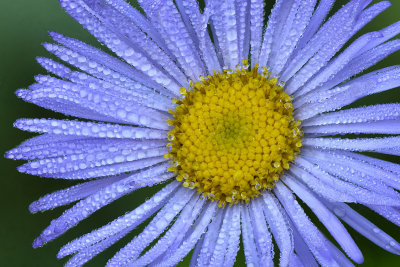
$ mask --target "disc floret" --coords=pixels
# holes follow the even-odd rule
[[[293,119],[293,107],[290,96],[286,94],[276,78],[271,79],[267,70],[259,71],[257,64],[250,72],[244,60],[244,67],[238,67],[235,71],[225,70],[206,77],[201,77],[200,82],[191,83],[190,88],[181,88],[182,98],[175,100],[177,106],[171,112],[175,119],[167,122],[174,128],[169,132],[169,153],[165,155],[174,164],[169,170],[177,173],[177,180],[182,182],[185,187],[197,190],[212,201],[217,200],[221,206],[227,203],[233,204],[242,201],[248,202],[251,198],[258,196],[262,190],[272,189],[284,169],[289,169],[289,164],[300,150],[302,133],[299,122]]]

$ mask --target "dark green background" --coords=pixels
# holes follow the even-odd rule
[[[48,117],[61,116],[23,102],[15,97],[14,91],[19,88],[25,88],[34,82],[33,75],[46,73],[35,61],[36,56],[50,56],[40,44],[51,41],[47,34],[48,30],[56,31],[94,44],[94,39],[76,22],[61,9],[57,0],[0,0],[0,93],[1,143],[0,154],[17,145],[31,135],[13,128],[12,123],[19,117]],[[152,191],[144,190],[123,198],[98,212],[61,237],[42,248],[34,249],[30,246],[34,239],[49,223],[51,219],[62,214],[63,208],[40,214],[29,214],[28,205],[44,194],[71,185],[69,182],[41,178],[17,173],[16,168],[21,162],[6,160],[0,157],[1,164],[0,193],[1,210],[0,215],[0,266],[62,266],[66,261],[56,259],[57,250],[65,243],[78,236],[102,225],[140,204]],[[400,257],[390,254],[371,243],[351,230],[352,234],[364,253],[366,263],[362,266],[400,266]],[[396,21],[400,18],[400,1],[393,0],[393,6],[382,14],[367,27],[363,32],[377,30]],[[366,99],[357,105],[366,104],[392,102],[400,102],[399,90],[395,89]],[[363,213],[369,215],[372,221],[396,238],[400,240],[399,228],[373,214],[366,209],[361,209]],[[90,262],[89,266],[102,266],[122,244],[118,244]],[[400,53],[396,53],[389,58],[378,64],[379,68],[400,63]],[[244,266],[243,254],[241,250],[236,266]],[[139,229],[122,242],[126,242],[137,233]],[[338,1],[338,7],[348,1]],[[392,161],[398,160],[392,157]]]

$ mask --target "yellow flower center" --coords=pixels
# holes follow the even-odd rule
[[[174,111],[169,111],[174,115],[174,120],[167,121],[173,128],[169,133],[168,153],[164,156],[172,161],[173,166],[169,170],[177,173],[177,180],[182,182],[184,186],[196,190],[213,201],[218,201],[220,206],[241,201],[248,201],[252,198],[258,196],[262,190],[271,189],[284,169],[289,169],[289,164],[300,150],[302,133],[299,121],[295,121],[293,117],[293,108],[290,97],[284,92],[277,79],[270,79],[268,71],[264,68],[263,73],[259,72],[257,65],[250,72],[247,67],[237,68],[235,71],[228,70],[201,78],[201,82],[192,83],[189,89],[181,88],[182,99],[175,100],[177,105]],[[243,65],[247,66],[247,61],[243,60]]]

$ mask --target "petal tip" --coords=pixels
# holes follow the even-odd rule
[[[36,239],[35,239],[32,245],[33,249],[34,248],[42,247],[44,244],[44,243],[41,237],[40,236]]]

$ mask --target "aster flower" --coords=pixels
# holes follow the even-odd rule
[[[14,123],[17,128],[42,134],[26,141],[6,154],[8,158],[29,160],[18,171],[44,177],[84,181],[71,187],[47,195],[30,205],[30,212],[45,211],[76,202],[42,232],[32,245],[39,247],[61,235],[98,210],[121,197],[141,188],[163,183],[163,188],[134,210],[62,247],[57,257],[72,256],[66,266],[83,265],[149,219],[145,228],[108,261],[108,266],[174,266],[193,250],[190,266],[233,266],[242,239],[247,266],[273,266],[275,257],[281,266],[352,266],[352,262],[363,263],[363,255],[346,229],[343,222],[385,250],[399,255],[400,244],[347,204],[359,202],[400,227],[400,165],[372,157],[361,152],[372,152],[399,156],[400,149],[399,103],[351,108],[345,107],[363,97],[397,87],[400,83],[400,67],[393,66],[369,73],[359,74],[400,48],[399,40],[389,40],[400,33],[400,24],[396,23],[376,32],[367,33],[350,40],[360,29],[390,5],[388,0],[371,5],[371,0],[351,0],[328,19],[334,0],[277,1],[264,28],[264,1],[256,0],[240,1],[207,1],[201,10],[195,0],[138,0],[143,13],[121,0],[60,0],[62,7],[115,54],[111,55],[77,40],[55,33],[50,33],[56,44],[44,44],[45,48],[66,63],[62,64],[46,58],[38,58],[39,63],[51,74],[36,77],[37,83],[16,93],[23,100],[82,120],[20,119]],[[325,236],[303,210],[307,205],[331,236]]]

